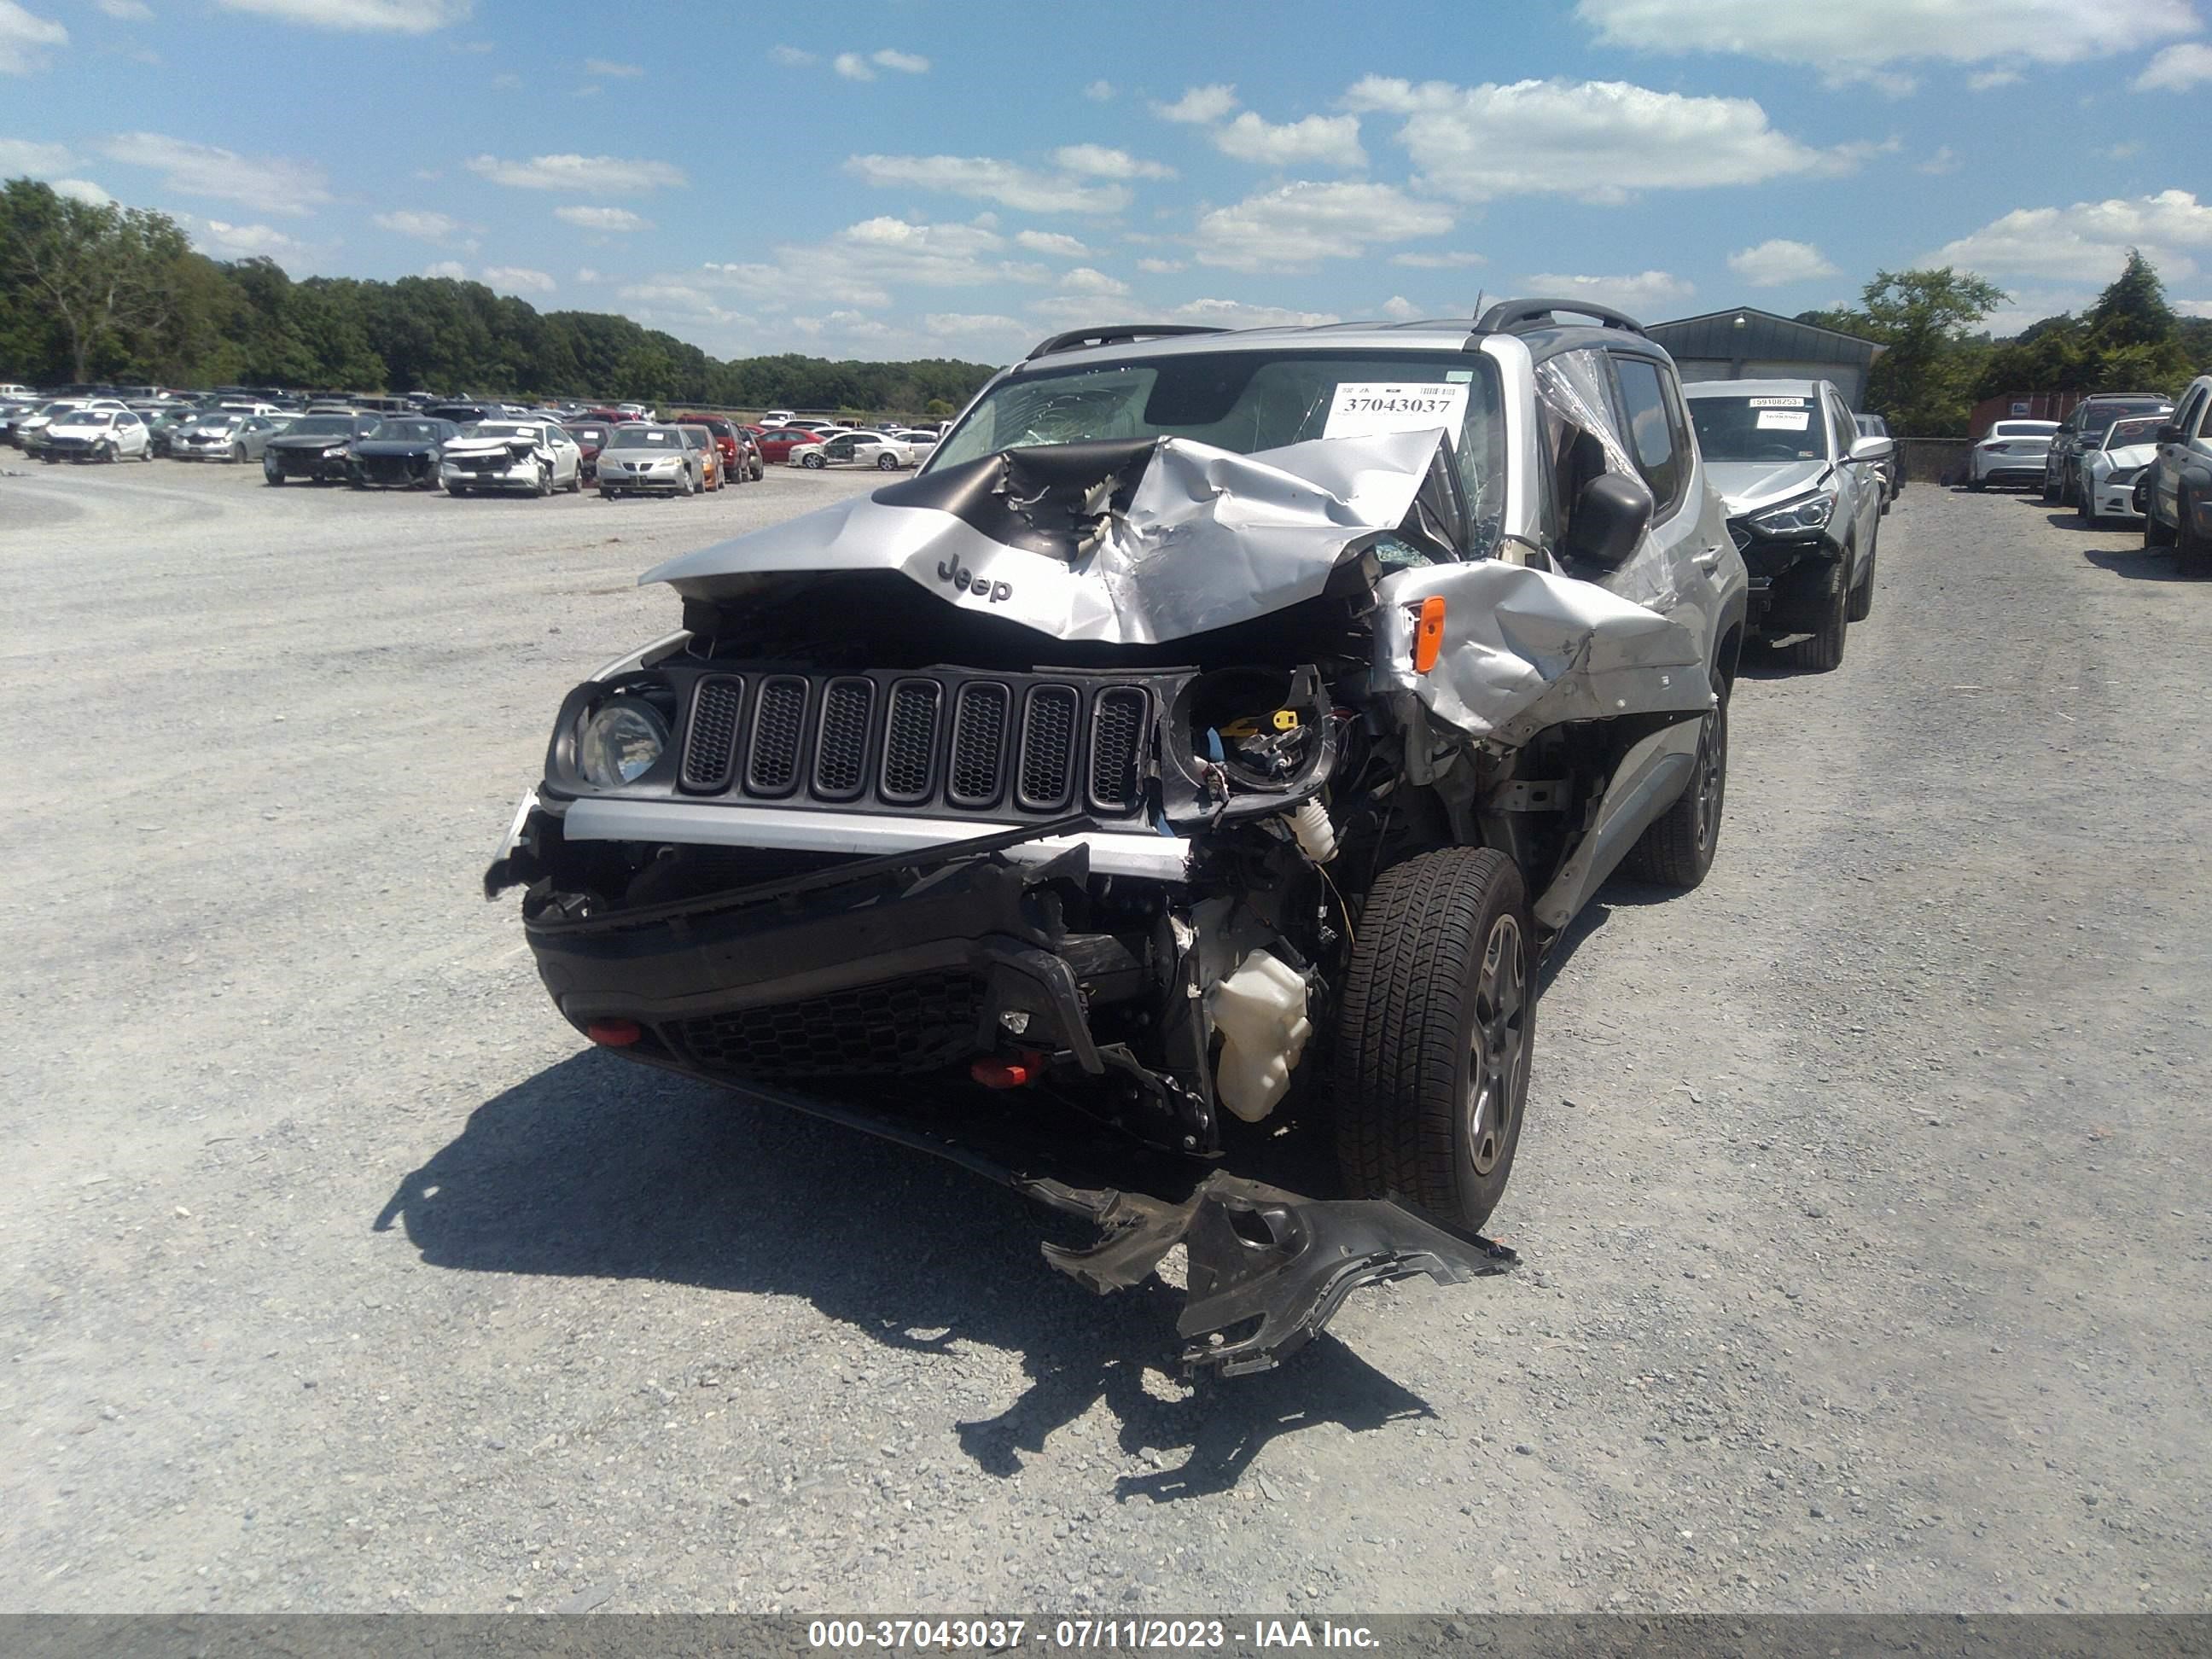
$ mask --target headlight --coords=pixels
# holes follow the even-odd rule
[[[1833,489],[1824,488],[1809,495],[1748,515],[1749,522],[1767,533],[1784,535],[1822,531],[1826,527],[1838,495]]]
[[[586,781],[598,788],[615,788],[635,781],[653,767],[668,744],[668,728],[659,714],[648,704],[629,699],[615,699],[599,709],[586,720],[577,750],[579,769]]]

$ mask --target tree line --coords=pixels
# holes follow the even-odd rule
[[[2125,391],[2176,393],[2193,375],[2212,372],[2212,319],[2179,317],[2168,302],[2154,265],[2132,248],[2122,273],[2080,318],[2069,313],[2040,320],[2010,338],[1996,341],[1977,326],[2009,296],[1973,273],[1943,268],[1879,272],[1863,289],[1859,307],[1801,313],[1796,319],[1874,340],[1888,347],[1872,364],[1865,400],[1868,412],[1880,414],[1900,436],[1966,437],[1972,406],[1986,398],[2010,394]]]
[[[995,371],[991,366],[956,361],[839,362],[790,354],[720,361],[674,336],[609,313],[539,310],[477,282],[412,276],[392,282],[318,277],[295,282],[270,259],[213,260],[192,250],[185,230],[166,214],[64,198],[43,183],[20,178],[0,185],[0,378],[36,386],[101,381],[204,386],[222,385],[638,400],[645,403],[952,413]]]

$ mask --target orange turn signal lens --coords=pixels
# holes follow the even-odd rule
[[[1413,661],[1415,672],[1425,674],[1433,669],[1439,657],[1443,640],[1446,604],[1443,597],[1432,596],[1421,602],[1414,632]]]

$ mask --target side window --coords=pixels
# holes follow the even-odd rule
[[[1616,354],[1614,360],[1631,444],[1639,470],[1655,497],[1655,519],[1668,516],[1684,494],[1687,469],[1679,416],[1674,410],[1658,366],[1649,360]]]

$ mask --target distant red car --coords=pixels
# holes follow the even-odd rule
[[[580,451],[580,477],[587,484],[596,479],[598,457],[614,424],[598,421],[580,419],[564,423],[564,428],[575,441]]]
[[[769,429],[760,434],[757,441],[763,460],[772,464],[783,464],[788,460],[792,448],[798,445],[820,441],[818,434],[805,428],[787,428]]]
[[[711,434],[720,453],[724,477],[733,482],[740,482],[752,475],[749,447],[734,423],[726,417],[696,414],[679,414],[674,416],[675,423],[702,425]]]

